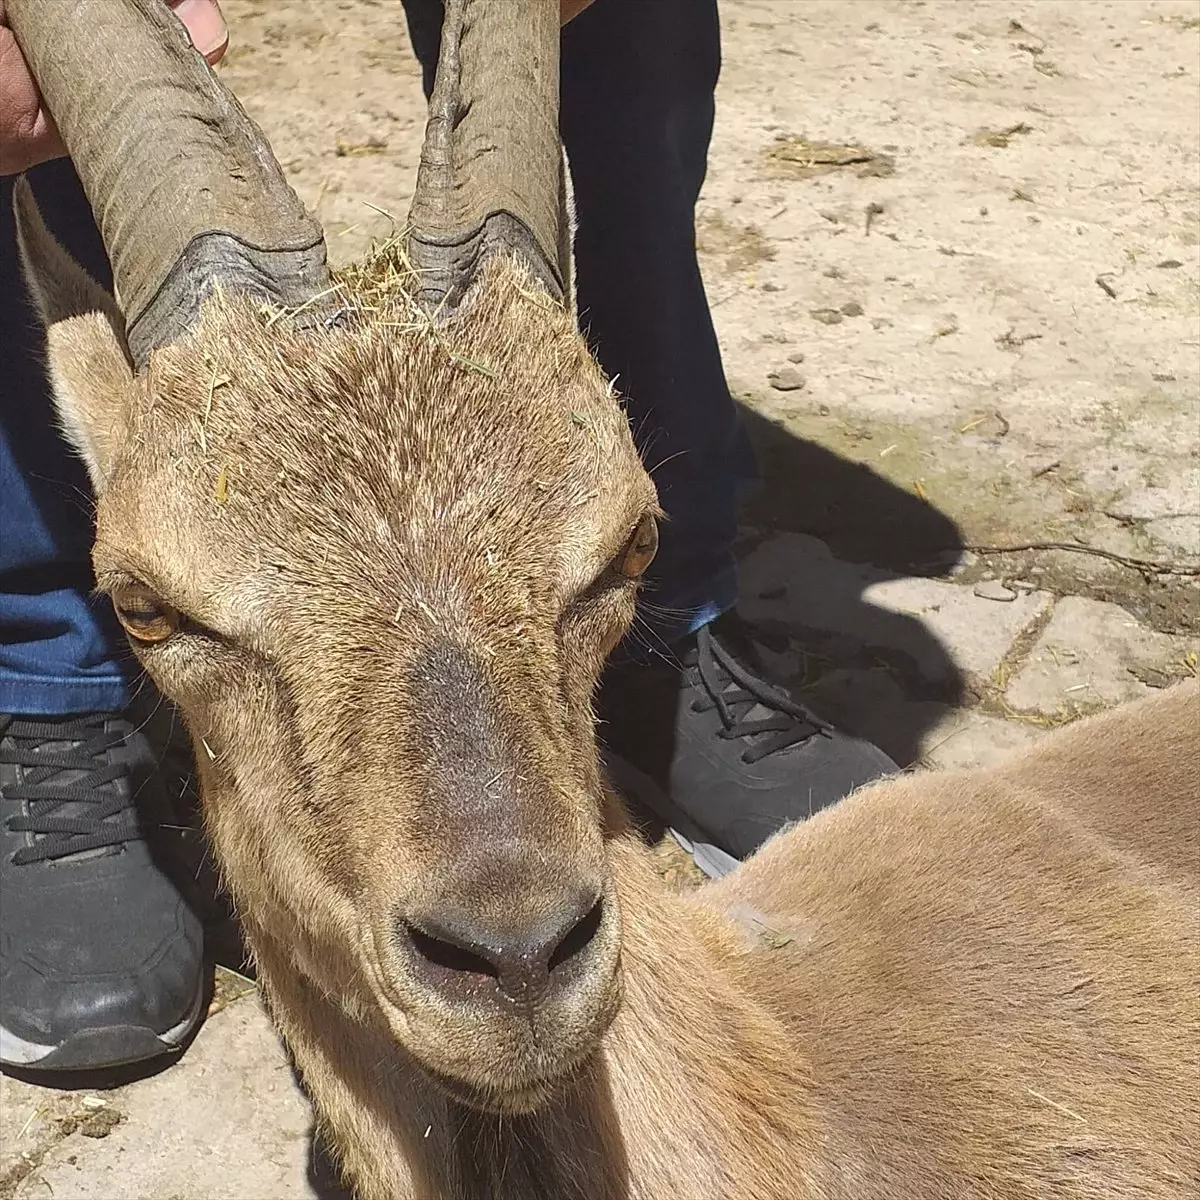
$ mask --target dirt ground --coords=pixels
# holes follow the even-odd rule
[[[980,763],[1070,717],[1196,673],[1200,630],[1200,3],[1188,0],[723,0],[724,67],[710,171],[698,214],[698,247],[731,382],[762,456],[766,487],[745,514],[744,604],[777,668],[906,763]],[[0,1200],[42,1196],[276,1200],[337,1194],[311,1165],[308,1112],[255,998],[235,982],[182,1062],[156,1078],[111,1091],[63,1096],[5,1079],[0,1114]],[[222,0],[233,34],[223,76],[264,128],[300,195],[324,222],[334,263],[351,261],[406,214],[418,160],[425,108],[397,0]]]

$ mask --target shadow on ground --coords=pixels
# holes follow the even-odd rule
[[[951,518],[913,492],[902,489],[861,463],[853,462],[813,442],[802,440],[745,405],[738,405],[764,474],[762,490],[748,503],[744,516],[746,522],[773,531],[792,531],[808,534],[825,542],[837,559],[927,577],[946,576],[964,546],[962,534]]]
[[[882,609],[865,594],[880,584],[893,587],[910,577],[931,580],[948,578],[964,547],[963,535],[951,518],[913,492],[902,489],[869,468],[795,435],[743,405],[742,415],[759,458],[763,484],[746,506],[742,609],[756,626],[763,646],[782,655],[777,666],[803,701],[836,723],[875,742],[903,767],[922,759],[924,739],[947,705],[961,704],[967,691],[962,671],[928,624],[894,606]],[[764,619],[772,610],[786,615]]]

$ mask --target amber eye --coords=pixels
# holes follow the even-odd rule
[[[111,596],[118,619],[131,638],[140,643],[155,644],[165,641],[178,629],[180,622],[180,613],[146,587],[138,585],[128,585],[117,588]]]
[[[629,579],[639,579],[647,570],[655,557],[658,546],[658,531],[656,519],[648,513],[641,519],[624,547],[614,560],[613,567],[618,574]]]

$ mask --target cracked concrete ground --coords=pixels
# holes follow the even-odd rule
[[[765,480],[743,527],[744,605],[773,664],[814,702],[909,764],[967,767],[1033,742],[1050,727],[1197,672],[1200,618],[1200,8],[1194,0],[930,0],[723,0],[725,66],[709,180],[700,204],[698,242],[731,381],[761,453]],[[312,1152],[309,1111],[251,986],[223,973],[213,1014],[179,1063],[152,1078],[112,1089],[57,1092],[10,1078],[0,1081],[0,1200],[277,1200],[338,1194]],[[224,75],[267,131],[300,194],[326,223],[334,260],[349,260],[389,227],[377,208],[404,213],[415,173],[424,108],[397,6],[358,0],[224,0],[234,42]]]

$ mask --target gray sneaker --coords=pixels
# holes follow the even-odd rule
[[[703,871],[712,877],[726,874],[776,832],[834,803],[857,788],[900,769],[885,753],[870,743],[834,728],[767,677],[741,621],[728,613],[673,647],[671,659],[663,655],[647,663],[621,663],[608,666],[598,691],[599,738],[610,776],[617,788],[662,820]]]
[[[206,987],[201,923],[187,900],[153,855],[150,842],[169,812],[165,786],[149,742],[122,714],[102,713],[38,718],[0,717],[0,1065],[41,1070],[74,1071],[124,1066],[176,1052],[200,1022]]]

